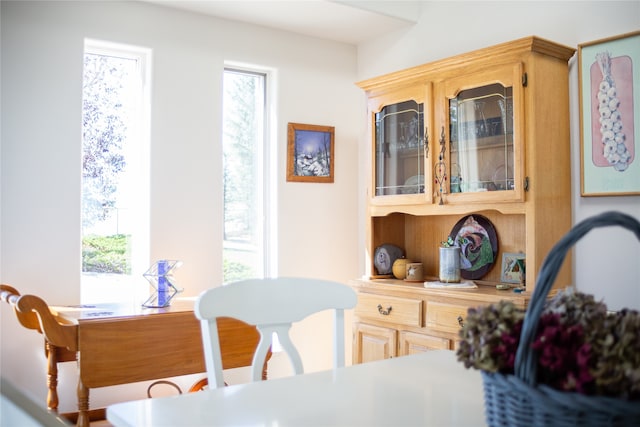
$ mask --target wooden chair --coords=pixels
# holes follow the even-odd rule
[[[61,323],[59,318],[52,312],[45,301],[34,295],[21,295],[14,287],[4,284],[0,284],[0,300],[6,302],[11,305],[20,324],[26,328],[37,331],[44,336],[45,346],[45,353],[48,365],[47,374],[48,391],[47,398],[47,409],[56,412],[59,404],[59,400],[57,392],[58,374],[57,362],[76,361],[77,343],[77,325]]]
[[[0,284],[0,300],[5,302],[12,306],[13,309],[20,324],[26,328],[35,330],[41,333],[41,329],[37,315],[35,312],[20,312],[17,307],[17,302],[21,295],[16,289],[11,286],[4,284]]]
[[[195,316],[200,319],[209,388],[218,388],[224,385],[217,325],[217,318],[224,317],[235,318],[257,327],[261,337],[252,361],[252,381],[261,380],[264,360],[272,344],[272,338],[275,333],[292,364],[296,375],[304,372],[301,358],[290,338],[289,331],[292,323],[300,321],[314,313],[330,309],[335,310],[334,333],[334,367],[344,366],[345,360],[344,310],[355,307],[357,300],[356,293],[348,286],[335,282],[323,280],[303,278],[273,278],[269,279],[251,279],[232,283],[204,291],[197,299],[195,305]]]

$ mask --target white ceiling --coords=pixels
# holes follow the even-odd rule
[[[422,1],[362,1],[303,0],[141,0],[151,3],[263,26],[351,44],[357,44],[394,30],[414,24],[418,18]]]

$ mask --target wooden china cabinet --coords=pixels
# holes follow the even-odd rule
[[[371,165],[366,216],[366,241],[367,261],[365,277],[352,283],[360,297],[355,313],[353,362],[358,363],[439,348],[454,349],[468,308],[508,299],[525,308],[534,287],[538,271],[548,251],[571,228],[568,62],[576,50],[536,37],[528,37],[359,82],[367,96]],[[374,263],[375,250],[385,243],[403,248],[407,259],[422,263],[426,280],[438,280],[440,242],[445,241],[458,222],[469,215],[483,216],[493,227],[497,238],[493,265],[480,277],[473,277],[478,289],[425,288],[424,284],[403,281],[379,274]],[[524,253],[526,258],[526,293],[495,289],[501,281],[501,260],[504,253]],[[556,288],[571,284],[570,260],[566,261],[556,280]]]

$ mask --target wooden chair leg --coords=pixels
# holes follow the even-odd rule
[[[45,348],[47,356],[48,367],[47,378],[48,391],[47,398],[47,408],[52,411],[57,412],[59,404],[59,400],[57,392],[58,378],[57,359],[57,347],[45,341]]]

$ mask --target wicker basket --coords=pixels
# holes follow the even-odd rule
[[[607,212],[587,219],[577,224],[552,248],[542,265],[531,300],[525,316],[515,361],[515,375],[504,375],[497,373],[482,372],[486,420],[489,426],[592,426],[596,427],[611,426],[640,426],[640,403],[600,396],[589,396],[572,392],[564,392],[536,383],[537,356],[531,348],[548,294],[567,253],[576,242],[592,229],[600,227],[618,225],[632,231],[640,241],[640,222],[631,216],[616,212]]]

